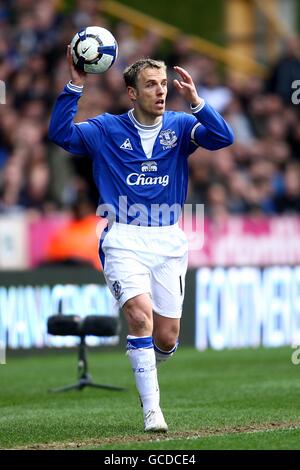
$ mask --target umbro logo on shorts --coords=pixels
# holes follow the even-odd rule
[[[129,138],[127,138],[120,147],[121,149],[132,150],[133,150],[132,145]]]

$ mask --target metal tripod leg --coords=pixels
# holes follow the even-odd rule
[[[99,388],[111,390],[116,391],[125,391],[127,388],[112,386],[113,385],[98,384],[94,383],[91,376],[88,372],[86,352],[85,336],[81,336],[81,339],[79,347],[78,366],[78,375],[79,379],[77,383],[60,387],[54,389],[50,389],[49,392],[57,393],[58,392],[63,392],[73,390],[81,390],[87,386],[95,388]]]
[[[77,384],[69,385],[52,389],[49,389],[49,393],[50,392],[54,393],[67,391],[74,390],[80,390],[81,387],[80,386],[78,382]]]
[[[87,383],[86,386],[88,386],[96,388],[100,388],[112,390],[117,391],[125,391],[126,389],[127,388],[112,386],[113,385],[98,384],[91,382],[92,383]]]
[[[54,389],[50,389],[49,392],[55,393],[59,392],[63,392],[73,390],[81,390],[86,387],[100,388],[105,389],[116,391],[124,391],[127,389],[126,388],[114,386],[113,385],[99,384],[95,383],[89,379],[85,381],[84,379],[80,379],[78,383],[71,385],[60,387]]]

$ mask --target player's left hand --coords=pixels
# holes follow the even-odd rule
[[[177,90],[194,108],[203,102],[203,99],[199,97],[194,83],[192,78],[188,72],[184,69],[178,66],[174,66],[174,70],[179,74],[181,79],[177,81],[177,79],[173,80],[174,85]]]

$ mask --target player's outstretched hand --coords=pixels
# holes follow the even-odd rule
[[[184,69],[178,66],[174,66],[174,70],[179,74],[180,78],[179,80],[173,80],[174,85],[177,90],[194,108],[203,102],[203,99],[199,97],[194,83],[192,78],[188,72]]]
[[[86,73],[79,70],[75,68],[72,58],[71,51],[71,47],[72,46],[68,45],[67,50],[67,57],[69,68],[72,83],[77,86],[81,86],[84,85],[86,77]]]

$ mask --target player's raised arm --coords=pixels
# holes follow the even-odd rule
[[[118,46],[114,37],[109,31],[104,28],[96,26],[92,26],[84,29],[75,34],[70,44],[67,48],[67,60],[71,79],[58,98],[55,104],[51,117],[48,135],[50,140],[71,153],[87,155],[93,157],[99,154],[99,150],[102,146],[104,131],[101,115],[80,123],[74,124],[73,119],[77,112],[77,103],[83,91],[87,73],[103,73],[113,65],[118,53]]]
[[[82,94],[86,76],[86,73],[76,69],[72,61],[70,46],[67,47],[67,60],[69,67],[71,81],[65,86],[64,90],[58,98],[54,106],[51,117],[48,132],[49,139],[69,152],[77,154],[89,154],[89,147],[94,148],[94,135],[92,125],[87,122],[79,124],[74,124],[73,120],[77,112],[77,103]]]
[[[220,114],[205,102],[198,94],[192,78],[186,70],[175,65],[174,69],[179,75],[181,79],[175,79],[173,82],[176,89],[191,106],[191,109],[199,124],[194,126],[191,138],[195,144],[210,150],[216,150],[232,144],[234,139],[232,130]]]

